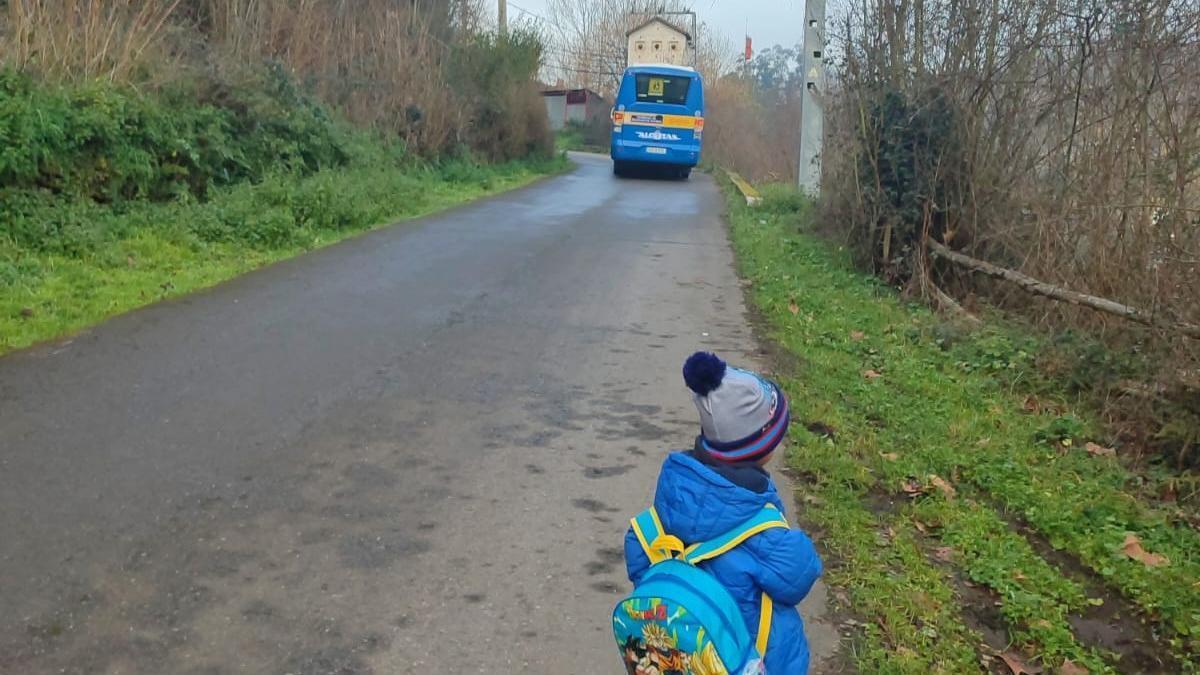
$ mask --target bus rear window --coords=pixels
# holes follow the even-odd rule
[[[636,75],[636,99],[638,102],[681,105],[685,105],[692,78],[669,75],[643,73]]]

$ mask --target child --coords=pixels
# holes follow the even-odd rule
[[[785,435],[789,421],[787,401],[777,385],[753,373],[730,367],[711,353],[697,352],[687,359],[682,372],[700,415],[701,433],[692,450],[668,455],[658,479],[654,503],[664,531],[690,544],[712,539],[746,522],[770,503],[783,512],[785,506],[764,466]],[[800,530],[766,529],[721,556],[699,563],[731,592],[752,635],[758,631],[762,593],[766,593],[774,602],[765,658],[766,675],[802,675],[808,671],[809,651],[797,605],[807,594],[823,569],[811,540]],[[625,556],[629,578],[635,582],[649,568],[649,561],[631,527],[625,538]]]

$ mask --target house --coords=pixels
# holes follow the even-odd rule
[[[551,128],[556,131],[562,129],[570,122],[574,122],[585,125],[600,120],[607,120],[611,110],[611,104],[599,94],[589,89],[583,88],[574,89],[554,88],[541,91],[546,108]]]
[[[639,24],[627,32],[627,65],[666,64],[681,66],[694,66],[694,44],[691,34],[660,17],[652,17]]]

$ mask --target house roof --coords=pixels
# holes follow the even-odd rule
[[[689,42],[693,39],[689,32],[670,22],[658,16],[654,16],[644,21],[626,32],[626,38],[634,33],[656,22],[660,23],[677,32],[683,35]]]
[[[648,72],[677,71],[687,74],[696,74],[695,68],[688,66],[666,63],[646,63],[628,66],[626,70],[633,73]]]
[[[586,92],[589,98],[593,98],[605,100],[603,96],[593,90],[586,88],[547,88],[540,91],[542,96],[563,96],[569,93],[576,92]]]

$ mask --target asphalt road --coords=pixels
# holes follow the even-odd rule
[[[76,673],[356,675],[362,673],[620,673],[609,630],[611,606],[626,587],[620,548],[627,518],[650,501],[655,470],[668,450],[688,445],[698,426],[678,370],[686,355],[700,346],[753,366],[757,355],[721,219],[722,197],[709,177],[683,182],[614,179],[607,158],[579,155],[577,171],[522,190],[374,233],[262,270],[202,293],[125,315],[74,337],[0,358],[0,673]],[[822,588],[806,612],[817,658],[830,652],[836,637],[821,620]]]

